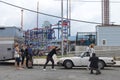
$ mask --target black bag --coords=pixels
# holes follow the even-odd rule
[[[31,57],[29,57],[28,62],[28,68],[33,68],[33,61]]]
[[[31,60],[28,60],[28,68],[33,68],[33,64]]]

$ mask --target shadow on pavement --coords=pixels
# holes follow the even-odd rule
[[[3,66],[1,65],[5,66],[6,64],[6,66],[10,65],[14,65],[14,63],[8,62],[0,61],[0,66]]]

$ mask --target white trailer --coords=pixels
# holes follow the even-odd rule
[[[0,60],[7,60],[15,58],[14,57],[14,43],[18,42],[18,43],[22,44],[24,42],[24,38],[23,31],[21,29],[14,26],[10,27],[2,26],[4,27],[0,27]]]

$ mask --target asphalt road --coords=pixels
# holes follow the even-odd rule
[[[83,67],[81,67],[70,69],[63,69],[65,68],[55,66],[56,70],[56,71],[51,70],[51,66],[47,66],[47,67],[46,71],[43,71],[43,66],[34,66],[34,68],[33,69],[29,69],[17,70],[15,69],[14,65],[2,65],[4,64],[0,65],[0,80],[120,80],[120,68],[118,67],[107,67],[103,70],[101,70],[102,74],[98,75],[93,74],[89,74],[90,72],[90,71]]]

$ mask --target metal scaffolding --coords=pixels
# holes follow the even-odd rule
[[[46,51],[47,48],[51,43],[50,44],[51,40],[55,39],[54,38],[54,29],[48,28],[36,28],[29,30],[25,31],[25,43],[28,44],[32,43],[34,48],[44,48]]]

